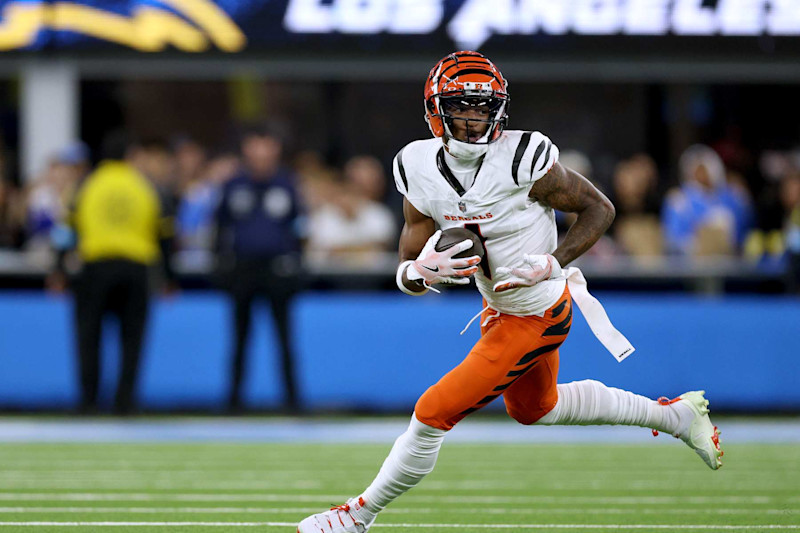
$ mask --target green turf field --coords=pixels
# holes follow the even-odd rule
[[[714,473],[678,441],[671,445],[470,445],[445,443],[436,470],[415,489],[398,500],[379,517],[375,530],[389,533],[434,531],[487,532],[507,530],[582,532],[587,531],[800,531],[800,445],[727,445],[723,469]],[[193,533],[248,530],[293,532],[293,525],[303,517],[358,493],[373,477],[390,446],[384,445],[200,444],[0,444],[0,531],[169,531]]]

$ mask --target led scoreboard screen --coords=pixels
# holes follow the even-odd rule
[[[0,51],[43,51],[75,53],[127,49],[135,52],[246,53],[352,54],[403,54],[425,52],[435,55],[450,49],[478,49],[523,57],[535,53],[607,55],[655,52],[691,56],[713,53],[764,55],[800,54],[800,0],[73,0],[0,0]]]

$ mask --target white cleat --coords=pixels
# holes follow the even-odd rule
[[[302,520],[297,527],[297,533],[366,533],[374,521],[374,517],[367,523],[359,514],[364,505],[364,499],[360,497],[349,500],[344,504],[339,506],[333,507],[328,511],[312,515]]]
[[[689,411],[685,411],[681,418],[683,422],[680,429],[672,435],[682,440],[699,455],[712,470],[718,470],[722,465],[721,457],[725,454],[721,448],[719,436],[720,432],[717,427],[712,424],[709,417],[708,400],[704,398],[705,391],[692,391],[683,394],[677,398],[670,400],[664,397],[657,399],[661,405],[685,406]]]

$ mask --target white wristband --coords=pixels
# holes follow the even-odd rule
[[[404,285],[403,280],[403,275],[409,267],[413,264],[413,260],[408,260],[401,263],[397,269],[396,278],[396,283],[399,289],[403,292],[409,295],[416,296],[420,296],[426,294],[429,289],[427,285],[423,291],[413,291]]]

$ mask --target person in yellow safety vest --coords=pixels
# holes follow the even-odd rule
[[[122,360],[113,408],[116,414],[130,414],[136,407],[135,397],[140,355],[146,327],[150,297],[150,272],[158,263],[162,265],[167,287],[171,290],[175,285],[175,277],[169,261],[173,229],[173,214],[165,208],[156,188],[145,173],[148,159],[157,146],[135,142],[124,132],[113,132],[103,143],[103,159],[78,189],[66,223],[54,233],[54,244],[60,255],[54,272],[48,277],[47,284],[52,290],[63,290],[66,285],[65,255],[74,247],[82,263],[82,269],[74,280],[75,322],[79,360],[81,395],[80,412],[91,413],[97,411],[100,370],[100,343],[104,316],[110,312],[119,317]]]

